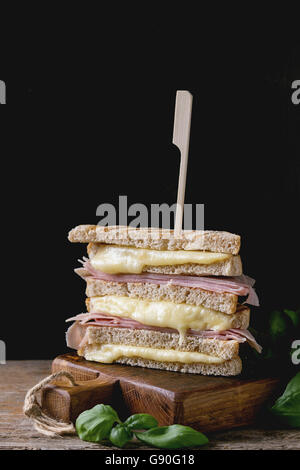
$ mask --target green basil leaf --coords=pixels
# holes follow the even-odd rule
[[[174,449],[188,447],[198,446],[203,445],[208,443],[208,440],[206,436],[190,427],[176,424],[175,425],[158,427],[154,428],[144,432],[136,432],[134,433],[139,440],[149,445],[160,448],[169,449]]]
[[[298,328],[300,325],[300,310],[294,311],[286,309],[284,309],[284,313],[289,316],[294,326],[294,327]]]
[[[91,409],[85,411],[79,415],[76,421],[76,430],[81,440],[92,442],[98,442],[107,437],[108,437],[114,423],[116,422],[121,423],[120,419],[115,411],[111,406],[101,404],[97,405]]]
[[[158,426],[157,420],[152,416],[153,415],[140,413],[141,414],[135,414],[131,416],[126,420],[124,424],[130,429],[132,430],[137,429],[150,429]]]
[[[271,412],[283,423],[296,428],[300,428],[300,372],[298,372],[294,378],[289,382],[282,396],[278,398],[274,405],[271,409]]]
[[[109,437],[110,441],[116,446],[121,448],[128,442],[132,439],[133,435],[131,431],[123,424],[117,424],[116,426],[112,428]]]
[[[279,311],[273,311],[270,316],[270,332],[272,337],[276,340],[276,339],[285,335],[287,330],[287,325],[286,320],[283,313]]]
[[[265,348],[263,351],[263,358],[267,360],[274,358],[275,354],[274,350],[269,346],[270,347]]]

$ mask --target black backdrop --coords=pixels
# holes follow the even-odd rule
[[[186,197],[187,203],[205,203],[205,228],[230,231],[242,235],[241,254],[245,273],[257,278],[257,290],[261,300],[261,308],[253,310],[253,324],[264,322],[272,309],[299,307],[299,178],[299,121],[300,107],[291,103],[291,82],[300,78],[300,50],[295,43],[251,42],[239,49],[237,40],[233,49],[221,38],[215,45],[198,44],[197,51],[181,54],[181,70],[173,60],[171,47],[155,52],[151,48],[133,53],[131,49],[119,50],[117,55],[111,52],[109,58],[102,49],[97,57],[62,53],[47,64],[39,55],[33,64],[23,55],[13,66],[0,71],[7,84],[7,105],[1,119],[3,287],[2,293],[3,305],[0,338],[6,342],[8,359],[36,359],[51,358],[66,351],[64,336],[66,318],[84,311],[84,282],[73,273],[78,258],[86,254],[84,245],[72,245],[67,240],[67,233],[74,225],[97,222],[96,207],[103,202],[118,204],[118,195],[128,195],[128,203],[174,203],[176,198],[179,165],[178,152],[172,144],[173,117],[176,89],[188,89],[194,97]]]

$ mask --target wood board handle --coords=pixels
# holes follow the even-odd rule
[[[65,422],[75,422],[78,415],[84,411],[93,407],[98,404],[113,404],[116,387],[118,384],[118,380],[112,378],[99,376],[95,379],[82,382],[78,381],[76,386],[72,386],[55,384],[48,384],[42,389],[41,398],[41,406],[43,411],[48,415],[57,420]]]

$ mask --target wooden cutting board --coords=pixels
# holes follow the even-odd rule
[[[110,404],[118,411],[121,419],[125,419],[129,415],[135,413],[150,413],[157,419],[160,425],[183,424],[207,432],[226,429],[253,424],[259,415],[265,404],[272,396],[278,387],[279,379],[273,377],[252,379],[204,376],[165,371],[114,364],[101,364],[88,361],[74,354],[65,354],[56,358],[53,362],[52,369],[53,373],[63,370],[71,372],[78,384],[74,387],[53,385],[46,386],[42,393],[42,407],[50,415],[64,421],[74,421],[81,412],[94,406],[99,403]]]

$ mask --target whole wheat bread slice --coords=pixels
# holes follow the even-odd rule
[[[232,318],[231,327],[231,328],[238,329],[246,329],[249,327],[250,319],[250,310],[248,306],[238,304],[236,312],[228,316]],[[90,312],[90,298],[86,298],[86,303],[87,311]],[[92,312],[95,313],[104,313],[102,312]],[[221,314],[223,312],[220,312],[220,316]]]
[[[208,338],[192,335],[186,335],[182,342],[178,341],[180,337],[178,333],[171,333],[152,330],[146,330],[114,327],[88,326],[82,325],[81,328],[85,328],[87,333],[87,338],[88,344],[120,344],[134,346],[146,347],[158,349],[171,349],[188,352],[197,352],[221,358],[225,360],[231,359],[237,356],[239,352],[239,343],[234,340],[223,340]]]
[[[242,273],[242,263],[239,255],[235,255],[224,261],[210,264],[203,264],[189,263],[177,265],[155,266],[144,266],[143,272],[166,274],[178,274],[202,276],[210,275],[219,276],[240,276]],[[87,250],[91,260],[96,253],[98,247],[97,243],[88,243]]]
[[[213,292],[197,288],[184,287],[171,284],[162,284],[160,285],[148,282],[134,283],[114,282],[95,279],[90,275],[88,271],[83,268],[79,268],[74,271],[87,282],[86,293],[87,297],[110,295],[126,296],[135,298],[162,301],[170,301],[176,303],[185,303],[193,305],[201,305],[224,313],[231,314],[235,312],[237,307],[238,296],[228,293],[221,293]]]
[[[239,356],[217,365],[213,364],[203,364],[199,363],[185,364],[177,362],[162,362],[144,359],[142,358],[128,358],[124,357],[115,362],[117,363],[135,366],[176,372],[197,374],[202,375],[227,376],[235,376],[240,374],[242,370],[242,362]]]
[[[188,338],[186,341],[186,351],[195,351],[213,355],[217,352],[224,355],[219,357],[225,358],[223,363],[217,364],[191,363],[189,364],[177,362],[156,361],[137,357],[122,357],[115,361],[117,363],[135,366],[187,373],[207,375],[214,375],[231,376],[238,375],[242,369],[242,363],[240,358],[236,355],[238,352],[238,343],[232,340],[228,341],[202,339],[202,341]],[[173,350],[178,344],[178,338],[172,338],[172,335],[158,332],[107,327],[87,326],[88,344],[77,353],[86,358],[89,348],[106,344],[123,344],[147,347],[154,347],[163,349],[174,345]],[[217,343],[225,343],[221,346]]]
[[[123,226],[111,226],[105,227],[93,225],[79,225],[69,232],[68,238],[71,242],[90,243],[90,242],[97,243],[113,244],[130,246],[160,250],[197,250],[226,253],[235,255],[239,253],[240,247],[240,236],[223,231],[215,231],[209,230],[205,231],[187,230],[183,230],[179,238],[175,238],[173,230],[153,228],[138,228]]]

